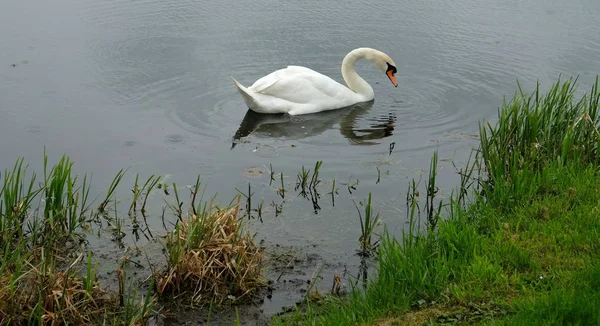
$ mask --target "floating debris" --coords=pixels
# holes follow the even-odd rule
[[[249,177],[262,177],[265,173],[265,169],[261,167],[248,167],[250,168],[245,168],[243,171],[243,175]]]

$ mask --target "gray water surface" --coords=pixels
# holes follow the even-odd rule
[[[360,230],[354,204],[372,192],[383,221],[398,232],[404,225],[404,200],[409,180],[428,168],[433,151],[437,148],[442,159],[455,158],[459,165],[476,141],[467,135],[477,133],[479,120],[493,120],[504,95],[513,95],[517,78],[527,91],[539,80],[546,88],[560,76],[580,76],[580,88],[587,89],[600,70],[600,2],[594,0],[378,1],[271,1],[112,0],[102,1],[80,0],[30,1],[6,0],[0,7],[0,169],[11,168],[16,158],[24,155],[34,168],[41,168],[44,145],[53,161],[65,152],[75,161],[77,171],[93,174],[95,191],[102,192],[119,169],[131,167],[122,193],[127,195],[134,176],[165,175],[179,184],[191,184],[200,173],[210,193],[218,193],[224,204],[251,181],[258,197],[267,203],[277,198],[266,175],[254,179],[244,176],[244,168],[272,166],[284,175],[291,186],[301,166],[312,167],[318,159],[324,161],[321,173],[325,192],[335,178],[340,189],[335,208],[325,194],[316,215],[310,201],[290,198],[281,216],[275,217],[271,210],[257,229],[261,237],[277,243],[318,245],[321,254],[352,264]],[[398,89],[368,61],[360,61],[356,69],[373,87],[376,94],[374,103],[311,116],[259,116],[248,112],[230,77],[248,86],[264,75],[288,65],[304,65],[342,82],[340,64],[347,52],[358,47],[372,47],[388,53],[398,65]],[[446,187],[452,187],[456,179],[452,166],[448,164],[440,170],[447,178]],[[358,190],[350,194],[342,184],[351,178],[360,179]],[[376,184],[378,166],[382,181]]]

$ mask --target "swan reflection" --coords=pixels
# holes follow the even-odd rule
[[[261,138],[284,138],[290,140],[297,140],[317,135],[334,128],[338,123],[340,132],[353,145],[374,145],[380,143],[375,141],[391,136],[394,130],[396,119],[396,115],[392,112],[376,117],[365,117],[372,107],[374,100],[340,109],[305,115],[293,116],[286,114],[260,114],[248,109],[233,138],[232,150],[241,139],[250,135]],[[360,119],[369,122],[368,126],[364,126],[364,122],[359,124]]]

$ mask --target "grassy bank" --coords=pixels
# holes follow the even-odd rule
[[[426,188],[427,206],[419,205],[414,188],[407,197],[412,225],[400,240],[384,232],[378,251],[379,266],[377,277],[369,281],[366,290],[355,290],[346,298],[330,297],[318,303],[308,301],[293,312],[273,319],[273,324],[308,324],[331,325],[371,324],[380,325],[467,324],[514,325],[552,324],[595,325],[600,323],[600,177],[598,165],[600,159],[599,106],[598,80],[582,97],[576,97],[576,80],[559,81],[543,94],[538,86],[530,95],[520,89],[510,101],[505,101],[499,111],[497,124],[480,123],[480,146],[468,164],[459,171],[460,185],[452,197],[441,206],[435,205],[435,176],[433,172]],[[424,207],[428,217],[427,227],[420,229],[416,214]],[[431,164],[434,172],[436,163],[435,157]]]

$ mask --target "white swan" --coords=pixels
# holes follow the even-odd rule
[[[398,86],[395,75],[397,69],[395,63],[386,53],[370,48],[357,48],[348,53],[344,58],[341,66],[342,76],[348,86],[347,87],[322,74],[308,68],[300,66],[291,66],[275,71],[270,74],[259,79],[251,86],[247,88],[242,85],[232,77],[234,83],[249,108],[255,112],[272,114],[285,113],[292,115],[307,114],[346,107],[358,103],[372,101],[374,97],[374,92],[371,86],[356,73],[355,68],[356,61],[364,58],[372,62],[388,76],[394,86]]]

